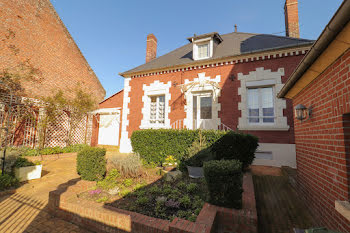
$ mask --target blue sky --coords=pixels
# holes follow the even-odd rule
[[[238,32],[263,33],[285,36],[284,15],[284,0],[271,0],[267,1],[257,0],[221,0],[215,2],[211,0],[137,0],[51,0],[56,10],[90,65],[99,78],[107,93],[106,98],[123,88],[123,78],[117,74],[142,64],[145,62],[146,37],[149,33],[154,33],[158,40],[158,56],[165,54],[187,43],[186,38],[194,34],[201,34],[215,31],[221,34],[229,33],[234,30],[234,24],[238,25]],[[329,21],[340,5],[343,0],[299,0],[299,18],[301,38],[316,39]]]

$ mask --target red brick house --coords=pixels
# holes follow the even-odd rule
[[[131,152],[130,136],[134,130],[153,128],[198,129],[228,129],[245,131],[257,135],[260,139],[260,145],[255,164],[279,166],[285,165],[295,167],[295,152],[292,101],[279,99],[275,97],[292,72],[312,45],[313,41],[299,38],[298,15],[297,0],[287,0],[285,6],[287,35],[294,37],[235,32],[222,35],[216,32],[200,35],[195,35],[187,39],[189,43],[163,56],[156,58],[157,38],[152,34],[147,36],[146,63],[121,74],[125,79],[124,86],[123,106],[113,106],[122,108],[122,118],[120,144],[120,152]]]
[[[342,4],[315,43],[292,74],[277,97],[292,99],[294,108],[296,108],[296,118],[294,124],[297,163],[297,187],[301,197],[305,198],[308,206],[319,219],[319,224],[341,232],[350,232],[350,101],[350,1],[346,0]]]
[[[22,96],[34,98],[39,97],[45,97],[56,93],[57,90],[63,90],[66,96],[70,97],[74,94],[74,90],[78,85],[90,93],[96,101],[96,104],[103,100],[105,96],[105,91],[97,77],[89,65],[71,36],[57,14],[49,0],[8,0],[0,2],[0,71],[15,67],[22,63],[29,62],[35,69],[39,70],[40,82],[21,81],[24,88]],[[38,139],[36,126],[39,119],[40,110],[35,113],[37,119],[32,121],[23,122],[23,127],[18,133],[13,143],[17,145],[35,146]],[[59,124],[49,130],[50,144],[47,146],[64,146],[69,126],[69,114],[62,114]],[[76,143],[90,142],[92,118],[81,124],[80,131],[76,133]],[[4,108],[1,106],[0,118],[4,116]]]

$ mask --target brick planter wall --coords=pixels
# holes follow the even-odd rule
[[[216,232],[234,233],[241,232],[249,232],[253,233],[257,232],[257,215],[255,203],[255,198],[254,187],[251,174],[245,174],[243,180],[243,207],[241,210],[229,209],[212,205],[206,203],[197,218],[196,222],[191,222],[183,219],[175,218],[172,222],[165,220],[159,219],[101,204],[85,200],[78,199],[76,194],[86,191],[96,184],[94,182],[80,181],[78,183],[67,188],[60,189],[50,192],[49,197],[49,210],[52,214],[91,230],[99,232],[138,232],[146,233],[150,232],[165,233],[188,233],[201,232],[205,233]]]

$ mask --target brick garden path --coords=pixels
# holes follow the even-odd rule
[[[0,197],[0,232],[63,232],[67,233],[74,232],[88,232],[75,225],[52,216],[47,211],[48,196],[50,191],[56,190],[57,187],[67,185],[67,181],[77,179],[78,177],[75,166],[76,164],[76,156],[64,158],[53,161],[43,161],[43,177],[40,179],[31,181],[18,188],[15,194]]]
[[[295,191],[289,183],[287,177],[283,176],[280,171],[275,168],[266,168],[260,167],[257,171],[253,172],[253,178],[255,190],[258,219],[258,225],[259,233],[292,233],[294,228],[300,228],[305,229],[315,227],[313,218],[307,208],[305,207]]]

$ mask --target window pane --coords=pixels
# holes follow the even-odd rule
[[[252,123],[258,123],[259,121],[259,109],[249,109],[249,122]]]
[[[273,91],[271,87],[267,88],[263,88],[261,89],[262,101],[263,122],[264,123],[273,123],[274,121],[274,116],[273,97]]]
[[[259,123],[259,90],[257,89],[248,89],[248,113],[249,123]]]
[[[248,89],[248,108],[251,109],[258,109],[259,107],[259,90],[257,89]]]
[[[151,100],[150,107],[150,123],[154,124],[157,123],[164,123],[165,115],[165,96],[163,95],[161,96],[151,96],[150,99]]]
[[[267,88],[261,88],[262,107],[265,108],[269,108],[273,107],[273,92],[271,87]]]
[[[165,97],[164,95],[162,96],[158,96],[158,122],[160,123],[164,123],[165,115]]]
[[[151,98],[150,96],[151,101],[150,108],[150,123],[155,123],[156,121],[156,114],[157,104],[156,100],[157,102],[157,98],[156,96],[152,96]]]
[[[193,119],[196,120],[197,118],[197,96],[193,96]]]
[[[209,55],[208,51],[209,45],[207,44],[201,44],[203,45],[198,45],[198,57],[201,58],[208,57]]]
[[[200,100],[200,119],[211,119],[212,117],[212,97],[201,97]]]

